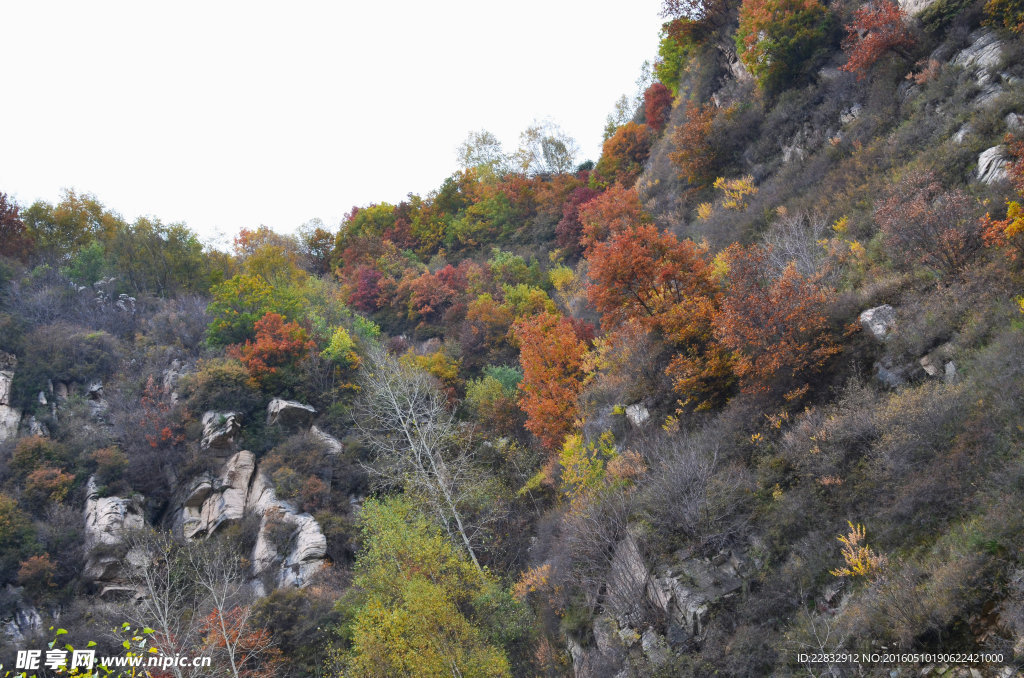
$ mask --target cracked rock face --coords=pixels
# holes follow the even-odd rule
[[[11,385],[14,377],[14,371],[17,361],[16,357],[0,351],[0,443],[16,436],[21,418],[20,411],[10,406]]]
[[[95,582],[104,581],[111,581],[117,578],[123,561],[122,547],[126,532],[143,528],[145,524],[141,496],[137,495],[130,498],[116,497],[100,497],[94,478],[90,478],[87,485],[87,497],[85,513],[85,542],[86,562],[84,572],[85,577]]]
[[[312,406],[293,401],[275,398],[267,406],[267,425],[276,425],[288,429],[308,428],[311,424],[316,411]]]
[[[859,319],[862,326],[869,330],[876,339],[883,340],[886,338],[896,323],[896,316],[895,309],[887,304],[869,309],[860,314]]]
[[[260,517],[260,528],[251,558],[256,576],[269,574],[276,586],[303,586],[323,565],[326,549],[326,539],[315,519],[308,514],[300,512],[288,502],[278,499],[271,483],[257,467],[254,453],[243,450],[230,457],[216,478],[207,473],[196,478],[185,493],[175,517],[174,529],[190,540],[210,536],[226,525],[241,520],[248,512]],[[281,525],[291,528],[286,545],[273,535],[281,533]]]
[[[203,437],[200,445],[202,449],[216,448],[220,449],[229,448],[234,442],[237,435],[241,431],[240,414],[235,412],[223,412],[209,411],[204,414],[202,419],[203,429]]]
[[[1008,168],[1009,164],[1004,147],[1000,145],[989,148],[980,154],[978,159],[977,178],[980,182],[987,184],[993,184],[1006,180],[1008,175]]]

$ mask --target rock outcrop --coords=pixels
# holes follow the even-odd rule
[[[274,425],[291,430],[309,427],[317,410],[311,406],[294,401],[275,398],[267,406],[267,425]]]
[[[1005,147],[998,145],[985,150],[978,156],[977,174],[977,178],[981,183],[988,184],[998,183],[1007,179],[1009,162],[1006,156]]]
[[[209,411],[204,414],[202,419],[203,429],[203,437],[200,444],[202,449],[226,449],[231,447],[241,429],[240,414],[235,412],[223,412]]]
[[[84,571],[85,578],[94,582],[110,582],[116,580],[122,564],[124,554],[122,549],[125,534],[130,531],[143,528],[145,524],[141,497],[137,495],[130,498],[116,497],[100,497],[94,478],[90,478],[87,485],[87,496],[85,512],[85,545],[86,561]]]
[[[248,513],[260,519],[258,536],[251,556],[258,591],[265,592],[263,581],[268,577],[275,586],[303,586],[322,567],[326,551],[326,539],[315,519],[308,514],[300,512],[290,504],[277,498],[273,486],[264,473],[258,470],[254,453],[242,450],[229,458],[216,476],[205,474],[195,479],[184,493],[174,517],[174,530],[188,539],[206,538],[228,524],[239,521]],[[281,539],[283,533],[288,539]]]
[[[886,339],[896,323],[896,314],[894,308],[888,304],[884,304],[864,311],[860,314],[859,319],[862,326],[869,330],[876,339],[882,340]]]
[[[250,487],[256,467],[255,457],[252,452],[242,451],[230,457],[216,477],[204,474],[195,479],[185,492],[185,498],[175,520],[174,529],[190,540],[210,536],[226,522],[241,520],[247,507]]]
[[[633,426],[637,428],[641,427],[650,420],[650,414],[646,406],[640,403],[636,403],[625,408],[626,417]]]
[[[16,436],[21,418],[21,412],[15,408],[11,407],[10,401],[12,384],[17,361],[16,357],[8,353],[0,352],[0,443]]]

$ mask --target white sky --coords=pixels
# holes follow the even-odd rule
[[[183,221],[205,237],[263,224],[286,232],[317,216],[333,228],[352,205],[399,201],[409,192],[425,195],[456,169],[455,150],[471,129],[488,128],[513,151],[520,132],[535,119],[550,117],[581,144],[580,160],[598,158],[604,121],[620,94],[634,95],[642,61],[656,55],[661,0],[606,1],[554,0],[439,0],[435,2],[132,2],[23,0],[4,3],[0,56],[4,102],[0,109],[0,188],[25,206],[38,199],[56,203],[64,186],[91,193],[128,219],[152,214],[167,222]]]

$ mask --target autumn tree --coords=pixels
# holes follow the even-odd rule
[[[728,353],[715,344],[713,333],[713,319],[718,310],[721,295],[713,278],[706,248],[687,240],[683,240],[650,224],[619,227],[606,240],[595,243],[588,251],[589,273],[592,283],[589,289],[590,300],[602,314],[602,322],[607,330],[630,320],[638,321],[649,331],[656,331],[678,351],[666,370],[685,403],[697,407],[709,407],[721,404],[728,393],[732,378]]]
[[[18,205],[10,199],[7,194],[0,192],[0,251],[6,256],[22,260],[26,259],[32,249],[32,242],[28,235],[26,227],[20,216]]]
[[[595,172],[608,182],[619,183],[626,187],[632,186],[642,171],[651,149],[654,139],[650,129],[647,125],[630,122],[618,128],[611,138],[604,142],[601,156],[595,168]]]
[[[477,131],[471,131],[464,142],[458,147],[457,156],[460,167],[465,170],[473,168],[484,169],[489,175],[500,176],[508,171],[510,162],[502,147],[500,140],[493,134],[486,130],[482,129]]]
[[[349,652],[334,655],[345,677],[364,678],[401,675],[427,678],[433,676],[452,675],[482,678],[499,678],[511,676],[508,660],[501,648],[490,641],[491,633],[478,620],[498,617],[494,608],[504,600],[512,614],[501,615],[500,621],[508,630],[516,628],[518,608],[489,573],[475,566],[446,540],[440,531],[403,498],[367,501],[360,512],[363,549],[356,562],[354,586],[361,592],[361,603],[351,623],[352,643]]]
[[[1024,34],[1024,2],[1020,0],[988,0],[984,8],[986,17],[985,24],[1006,29],[1018,34]]]
[[[672,142],[676,150],[669,153],[669,158],[679,169],[679,177],[692,185],[699,186],[705,185],[713,181],[716,162],[715,149],[711,141],[711,134],[717,108],[710,102],[700,105],[691,102],[687,104],[685,121],[676,127],[672,134]]]
[[[881,229],[893,260],[900,266],[906,268],[921,265],[939,274],[947,274],[957,272],[967,265],[982,247],[982,228],[975,217],[973,200],[961,189],[945,190],[931,172],[916,171],[909,174],[890,190],[888,196],[876,204],[875,219]]]
[[[648,127],[656,133],[661,133],[668,121],[672,106],[673,97],[671,92],[663,83],[654,83],[644,91],[644,107],[646,123]]]
[[[566,173],[573,169],[575,157],[579,149],[577,142],[555,123],[549,120],[536,121],[520,134],[520,148],[513,155],[513,161],[523,173],[530,175]]]
[[[228,347],[228,355],[239,360],[245,365],[253,379],[259,383],[281,385],[290,383],[298,366],[315,347],[315,343],[309,339],[306,330],[294,321],[288,322],[279,314],[271,312],[266,314],[255,323],[255,340]]]
[[[643,208],[635,190],[618,185],[610,187],[604,192],[579,207],[578,214],[583,232],[581,242],[586,250],[596,243],[605,240],[613,232],[640,224],[651,223],[651,217]]]
[[[538,438],[546,449],[553,451],[559,448],[566,434],[572,430],[579,415],[577,398],[582,388],[584,375],[583,360],[587,347],[577,336],[572,323],[562,316],[547,312],[518,321],[515,326],[515,334],[520,347],[520,363],[524,377],[519,386],[521,392],[520,406],[527,415],[526,428]]]
[[[207,331],[207,341],[214,346],[242,343],[255,338],[255,323],[268,313],[278,314],[287,319],[298,319],[304,302],[297,290],[289,286],[275,286],[259,275],[244,274],[235,276],[211,288],[212,298],[208,310],[212,318]]]
[[[581,250],[582,224],[579,214],[580,207],[599,195],[601,191],[585,186],[574,189],[562,205],[562,217],[555,228],[556,241],[559,247],[569,256],[577,256]]]
[[[890,0],[877,0],[857,9],[852,23],[846,26],[847,35],[842,44],[843,49],[847,56],[847,62],[839,70],[855,73],[859,79],[863,79],[871,67],[890,50],[901,51],[914,43],[906,24],[906,15],[898,5]]]
[[[777,276],[773,275],[766,251],[762,247],[734,245],[727,250],[728,291],[714,320],[716,339],[733,352],[734,369],[740,380],[740,387],[747,393],[772,392],[784,393],[790,398],[800,396],[807,388],[807,380],[841,350],[832,337],[825,311],[831,300],[830,291],[818,285],[814,279],[802,276],[792,264]]]
[[[757,81],[762,90],[772,96],[809,74],[827,53],[834,29],[834,20],[828,9],[817,0],[743,0],[739,13],[739,25],[735,38],[738,56]]]

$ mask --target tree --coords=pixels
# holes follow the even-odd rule
[[[549,120],[535,122],[520,134],[520,147],[513,156],[514,161],[522,172],[529,175],[554,174],[570,172],[573,168],[576,154],[579,150],[576,141],[569,136],[556,124]]]
[[[508,171],[510,162],[502,147],[500,140],[489,131],[481,129],[477,131],[471,131],[464,142],[458,147],[457,154],[459,166],[465,170],[476,168],[484,170],[488,175],[501,176]]]
[[[714,147],[709,139],[717,110],[713,103],[709,102],[701,106],[694,103],[688,103],[684,122],[673,130],[672,142],[676,150],[668,154],[670,159],[679,169],[679,177],[696,186],[706,185],[714,179],[714,169],[717,161]]]
[[[555,232],[557,245],[565,251],[568,256],[577,256],[581,250],[582,224],[579,215],[580,207],[599,195],[600,191],[586,186],[582,186],[573,190],[563,204],[562,211],[562,217],[556,226]]]
[[[601,156],[594,170],[601,177],[610,182],[619,183],[626,187],[631,187],[639,176],[649,155],[654,140],[650,128],[645,125],[632,122],[628,122],[616,130],[613,136],[604,142]]]
[[[239,360],[245,365],[253,379],[258,382],[288,382],[300,364],[315,347],[315,343],[308,338],[306,330],[295,322],[286,322],[280,314],[270,312],[264,315],[254,326],[256,336],[254,341],[247,340],[244,344],[236,344],[228,348],[228,355]]]
[[[616,130],[622,125],[628,122],[632,117],[631,104],[629,98],[625,95],[623,95],[615,102],[612,113],[607,116],[605,127],[603,134],[603,141],[606,141],[613,136]]]
[[[0,251],[6,256],[22,260],[26,259],[34,247],[25,225],[20,216],[18,205],[9,199],[7,194],[0,192]]]
[[[272,285],[259,275],[244,274],[235,276],[211,288],[212,299],[208,311],[212,317],[207,333],[207,341],[214,346],[243,343],[255,338],[255,323],[267,313],[276,313],[287,319],[298,319],[303,302],[296,290],[287,286],[281,287]]]
[[[663,130],[668,121],[672,106],[673,96],[670,90],[661,82],[651,84],[644,93],[644,106],[646,125],[657,134]]]
[[[982,227],[977,220],[972,199],[962,189],[944,190],[932,172],[914,171],[891,189],[887,197],[876,204],[875,219],[880,226],[893,260],[900,266],[906,268],[921,264],[939,274],[954,273],[964,268],[983,246]]]
[[[65,190],[59,203],[55,206],[38,200],[20,214],[30,237],[38,251],[56,262],[64,262],[75,252],[95,238],[104,238],[124,222],[118,214],[108,211],[92,194],[79,194],[72,190]]]
[[[566,434],[572,430],[579,415],[577,398],[582,388],[584,375],[583,359],[587,349],[586,344],[578,338],[572,323],[562,316],[547,312],[519,320],[514,327],[515,335],[520,347],[520,363],[524,377],[519,386],[521,393],[520,406],[527,415],[526,428],[538,438],[546,449],[553,451],[560,447]]]
[[[813,71],[825,55],[834,30],[834,20],[828,9],[817,0],[743,0],[739,14],[739,27],[735,35],[738,56],[757,81],[762,90],[770,95],[774,95]]]
[[[603,315],[602,321],[606,331],[634,319],[649,331],[656,331],[678,351],[665,371],[673,378],[675,390],[684,397],[684,404],[700,409],[721,405],[730,392],[733,380],[730,356],[714,341],[714,318],[720,307],[721,294],[713,277],[706,248],[647,224],[617,228],[608,239],[595,244],[588,250],[589,272],[592,283],[588,290],[590,300]]]
[[[714,320],[716,338],[734,354],[734,369],[745,393],[782,392],[791,399],[806,391],[808,378],[841,350],[832,337],[824,310],[831,299],[830,291],[819,286],[814,278],[804,278],[791,263],[779,276],[773,276],[767,252],[759,246],[743,247],[734,244],[727,251],[728,291]]]
[[[984,8],[986,17],[985,24],[1003,28],[1019,34],[1024,33],[1024,0],[988,0]]]
[[[431,375],[395,359],[380,348],[370,348],[361,377],[362,392],[356,404],[358,430],[374,454],[370,469],[388,485],[404,486],[409,493],[421,499],[455,541],[462,544],[472,562],[480,567],[473,542],[483,525],[468,522],[466,505],[472,494],[473,458],[458,422],[448,407],[447,399]]]
[[[871,67],[886,53],[891,50],[900,50],[912,46],[913,40],[906,25],[906,15],[898,5],[890,0],[877,0],[856,10],[853,23],[846,26],[847,35],[842,44],[843,49],[849,59],[839,70],[855,73],[858,79],[863,79]]]
[[[599,195],[580,206],[578,213],[583,232],[581,242],[586,250],[607,238],[613,232],[639,224],[650,223],[652,219],[643,208],[635,190],[615,184]]]
[[[492,644],[483,630],[469,621],[494,615],[487,601],[507,597],[490,575],[469,563],[409,502],[397,497],[385,501],[367,500],[360,514],[363,548],[356,562],[354,584],[365,596],[353,620],[351,651],[339,657],[345,677],[372,678],[400,675],[421,678],[456,676],[495,678],[510,676],[508,661],[501,649]],[[516,620],[506,615],[501,621],[508,625]]]

